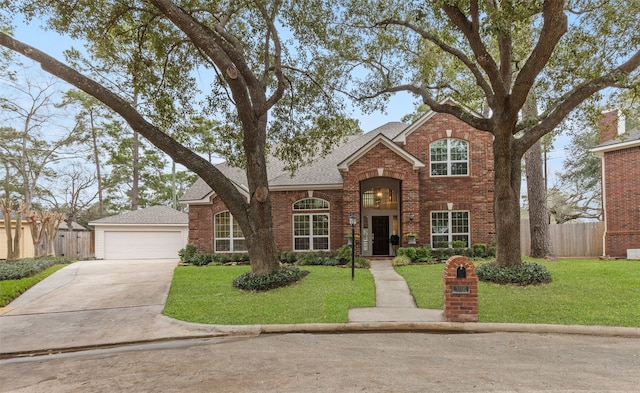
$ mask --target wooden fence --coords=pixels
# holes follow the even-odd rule
[[[556,257],[594,257],[601,256],[603,251],[602,238],[604,231],[604,222],[587,222],[585,223],[576,223],[554,224],[550,224],[550,235],[553,251]],[[522,255],[529,255],[531,247],[529,221],[525,219],[520,223],[521,235],[521,249]]]
[[[94,232],[84,231],[73,231],[69,232],[64,230],[59,230],[56,238],[55,245],[56,255],[61,256],[65,256],[70,258],[82,260],[91,259],[95,258],[95,241]]]

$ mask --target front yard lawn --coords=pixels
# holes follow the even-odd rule
[[[375,307],[375,293],[373,279],[368,269],[357,269],[355,281],[351,281],[350,269],[333,267],[313,266],[305,266],[300,268],[311,272],[304,279],[292,285],[265,292],[242,292],[232,287],[232,280],[251,269],[247,266],[212,266],[206,267],[182,266],[175,269],[172,285],[164,311],[165,315],[178,319],[197,323],[231,325],[262,324],[337,323],[347,322],[349,308]]]
[[[547,262],[535,259],[535,262],[545,265],[552,274],[553,281],[549,284],[538,286],[520,287],[479,282],[479,322],[594,325],[640,327],[640,261],[561,260],[557,262]],[[442,275],[444,265],[409,265],[395,268],[406,280],[419,307],[433,309],[443,309],[443,290]]]

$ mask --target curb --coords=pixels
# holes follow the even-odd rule
[[[230,337],[255,337],[260,335],[301,333],[312,334],[332,334],[365,332],[370,333],[381,332],[385,333],[404,332],[442,334],[518,333],[541,334],[562,334],[607,337],[640,338],[640,328],[599,326],[535,324],[525,324],[458,322],[377,322],[355,323],[328,324],[313,323],[307,324],[242,325],[233,326],[227,325],[206,325],[215,330],[208,333],[197,333],[144,340],[114,342],[84,346],[52,348],[39,350],[11,352],[0,352],[0,360],[5,359],[41,356],[135,345],[182,340],[191,340]]]

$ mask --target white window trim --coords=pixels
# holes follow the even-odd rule
[[[214,253],[243,253],[248,251],[246,249],[242,250],[235,250],[234,243],[235,241],[240,240],[246,241],[245,237],[233,237],[234,229],[235,222],[232,214],[228,210],[219,212],[214,215]],[[216,237],[216,231],[218,216],[225,213],[229,213],[230,237]],[[217,246],[219,240],[228,240],[230,245],[229,250],[218,251]]]
[[[307,198],[302,198],[296,201],[292,204],[292,210],[297,212],[300,211],[325,211],[330,210],[330,202],[324,199],[315,197],[305,197]],[[310,199],[319,200],[325,202],[327,206],[326,208],[322,208],[302,209],[296,209],[295,206],[298,203],[305,200],[309,200]]]
[[[430,177],[436,177],[440,178],[445,177],[461,177],[470,176],[470,162],[469,157],[470,155],[469,142],[465,140],[458,138],[442,138],[429,143],[429,171]],[[435,162],[431,160],[431,148],[432,144],[442,140],[447,140],[447,161],[435,161]],[[451,140],[457,140],[461,141],[465,143],[467,148],[467,160],[451,160]],[[447,163],[447,175],[439,175],[433,174],[432,165],[432,164],[436,163]],[[467,163],[467,174],[452,174],[452,164],[456,163]]]
[[[471,239],[470,235],[471,231],[471,216],[470,211],[466,210],[457,210],[447,211],[440,210],[436,211],[430,211],[430,226],[431,230],[430,243],[431,247],[434,248],[434,236],[443,236],[446,234],[448,237],[447,243],[451,243],[453,240],[453,236],[460,235],[466,235],[468,240],[467,241],[467,247],[471,247]],[[469,232],[453,233],[452,230],[452,213],[467,213],[467,226]],[[448,228],[446,233],[433,233],[433,213],[448,213]]]
[[[292,239],[293,241],[292,248],[294,252],[302,252],[325,251],[331,251],[331,240],[330,233],[331,235],[330,224],[331,226],[330,218],[330,214],[324,212],[322,213],[297,213],[293,214],[292,221]],[[295,236],[295,216],[305,216],[309,217],[309,222],[311,227],[309,229],[309,235],[301,236]],[[328,235],[314,235],[313,226],[313,216],[327,216],[328,228],[327,227]],[[327,238],[327,249],[313,249],[314,241],[313,243],[314,238]],[[309,239],[309,249],[295,249],[296,239]]]

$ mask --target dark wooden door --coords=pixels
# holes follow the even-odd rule
[[[373,255],[389,255],[389,216],[373,216],[372,219],[373,247]]]

